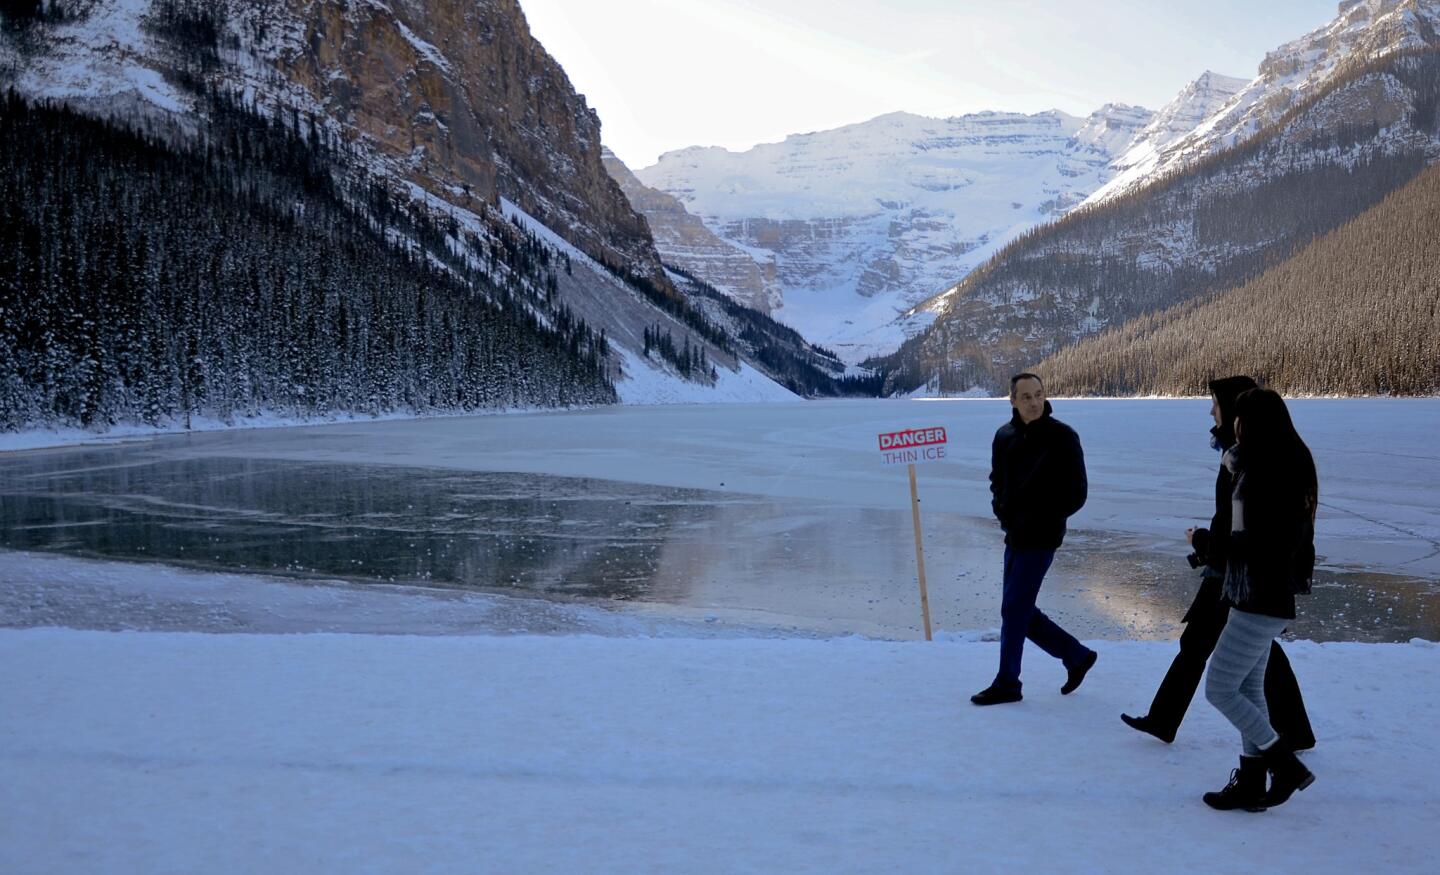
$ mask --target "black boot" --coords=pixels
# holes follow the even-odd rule
[[[1023,698],[1019,687],[995,683],[971,697],[972,704],[983,706],[1017,702]]]
[[[1098,652],[1090,650],[1088,654],[1075,666],[1068,669],[1067,681],[1061,688],[1062,695],[1067,695],[1073,692],[1080,686],[1089,670],[1094,666],[1098,658]]]
[[[1277,806],[1288,800],[1295,791],[1304,789],[1314,782],[1314,776],[1309,770],[1297,757],[1285,738],[1281,737],[1269,749],[1262,751],[1262,757],[1271,777],[1269,792],[1264,795],[1264,806],[1269,807]]]
[[[1239,768],[1232,770],[1229,782],[1221,791],[1204,793],[1202,799],[1210,807],[1220,810],[1244,809],[1248,811],[1261,811],[1265,809],[1266,786],[1266,763],[1261,757],[1248,757],[1241,755]]]
[[[1125,724],[1137,730],[1151,735],[1168,744],[1174,742],[1175,732],[1160,726],[1154,719],[1147,715],[1138,717],[1134,717],[1122,712],[1121,719]]]

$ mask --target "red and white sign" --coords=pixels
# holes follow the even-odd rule
[[[886,465],[901,464],[915,464],[942,461],[946,458],[947,434],[944,427],[933,427],[878,434],[878,440],[882,461]]]

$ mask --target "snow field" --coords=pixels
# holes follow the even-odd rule
[[[1199,696],[1175,746],[1126,730],[1117,714],[1143,708],[1175,650],[1172,642],[1095,642],[1101,662],[1076,695],[1060,697],[1061,667],[1029,648],[1024,703],[980,710],[965,700],[994,674],[997,644],[971,641],[752,640],[113,633],[38,629],[0,631],[0,868],[10,872],[330,871],[653,872],[1267,871],[1272,872],[1430,871],[1431,834],[1440,814],[1440,652],[1429,642],[1393,645],[1288,644],[1321,742],[1306,758],[1318,781],[1282,808],[1262,814],[1209,811],[1198,796],[1223,784],[1240,747],[1233,729]]]

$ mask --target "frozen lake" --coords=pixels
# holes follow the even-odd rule
[[[107,446],[10,453],[0,457],[0,548],[304,577],[435,586],[618,606],[631,612],[780,626],[813,633],[913,637],[920,631],[906,469],[880,465],[874,436],[883,430],[940,425],[950,430],[950,461],[918,467],[933,619],[940,630],[990,629],[998,625],[1000,533],[988,514],[989,437],[1009,413],[1004,401],[936,402],[885,401],[615,408],[580,412],[397,421],[195,434]],[[1084,638],[1171,637],[1198,581],[1184,561],[1183,528],[1208,521],[1217,456],[1208,446],[1208,400],[1060,400],[1055,415],[1078,429],[1086,450],[1092,490],[1042,591],[1041,606]],[[1317,543],[1323,568],[1292,632],[1309,639],[1378,641],[1440,638],[1440,462],[1440,400],[1293,401],[1296,422],[1317,457],[1323,496]],[[1,624],[105,627],[115,604],[89,613],[84,600],[24,589],[0,571]]]

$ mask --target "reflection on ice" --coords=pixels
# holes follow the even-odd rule
[[[909,511],[563,477],[177,454],[160,445],[19,455],[0,465],[0,547],[150,561],[210,569],[448,587],[625,605],[642,616],[718,618],[832,634],[918,637],[919,621]],[[1042,592],[1041,607],[1082,638],[1172,638],[1197,582],[1179,555],[1161,555],[1137,537],[1079,531],[1068,539]],[[1431,583],[1378,575],[1333,574],[1323,579],[1293,632],[1314,639],[1381,640],[1440,637],[1440,602]],[[1000,539],[992,522],[954,513],[927,511],[925,521],[932,615],[937,629],[986,629],[998,626]]]
[[[400,581],[433,581],[494,590],[516,588],[612,598],[634,596],[636,581],[650,580],[662,532],[685,529],[715,509],[680,491],[524,475],[474,474],[376,466],[342,466],[218,458],[169,460],[155,457],[149,465],[97,466],[95,456],[137,452],[124,449],[84,453],[78,471],[52,453],[6,469],[0,537],[7,548],[56,550],[109,557],[146,558],[210,567]]]

